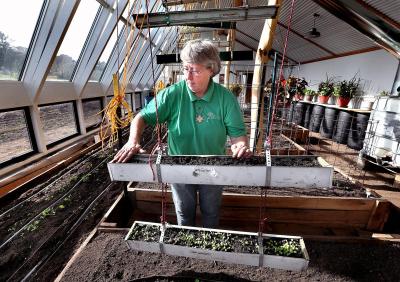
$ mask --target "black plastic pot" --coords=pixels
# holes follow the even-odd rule
[[[336,128],[332,136],[332,139],[336,142],[342,144],[347,144],[350,127],[351,124],[353,119],[353,113],[346,111],[340,111],[339,115],[338,116]]]
[[[304,122],[305,111],[306,109],[306,104],[299,102],[297,102],[294,107],[293,118],[292,117],[292,122],[298,125],[303,126]]]
[[[304,117],[304,122],[302,126],[306,128],[309,128],[310,123],[312,115],[313,108],[313,104],[306,104],[306,107]]]
[[[326,108],[325,111],[324,117],[321,124],[320,133],[321,136],[327,138],[332,138],[333,132],[336,125],[338,113],[339,112],[337,109],[331,108]]]
[[[324,116],[325,108],[324,106],[316,105],[313,108],[310,120],[309,126],[309,130],[310,130],[313,132],[319,132],[320,128],[321,122]]]
[[[347,146],[351,148],[356,150],[360,150],[362,149],[368,123],[369,118],[370,114],[368,113],[357,113],[351,125],[347,142]]]
[[[294,112],[295,104],[296,104],[295,102],[291,102],[289,109],[289,111],[287,113],[287,121],[288,123],[292,122]]]

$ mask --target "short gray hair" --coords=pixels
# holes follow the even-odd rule
[[[196,40],[191,40],[187,42],[181,52],[180,56],[183,63],[198,64],[204,65],[206,67],[212,70],[214,76],[220,72],[221,67],[221,63],[218,49],[210,40],[204,39],[194,39]]]

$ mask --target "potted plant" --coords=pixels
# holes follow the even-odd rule
[[[344,80],[338,83],[334,86],[334,95],[339,98],[337,100],[337,105],[340,107],[347,107],[348,104],[351,98],[353,98],[357,91],[360,81],[359,77],[357,80],[354,76],[352,79],[348,80]]]
[[[310,102],[311,102],[313,98],[316,94],[317,93],[313,90],[309,89],[305,89],[305,96],[304,100]]]
[[[303,99],[305,94],[306,86],[308,86],[308,85],[307,81],[303,78],[299,79],[298,77],[296,85],[297,94],[296,92],[297,97],[298,95],[298,100],[302,100]]]
[[[300,100],[300,95],[297,94],[297,83],[298,79],[297,78],[293,76],[289,76],[287,80],[286,86],[288,94],[289,94],[289,100],[290,102],[293,98],[294,97],[296,101]]]
[[[229,86],[229,90],[237,97],[238,97],[242,90],[242,86],[239,84],[237,83],[235,83]]]
[[[319,97],[318,98],[318,102],[322,104],[326,104],[328,101],[330,97],[334,92],[334,82],[333,78],[330,78],[327,76],[326,80],[321,82],[320,83],[318,87],[318,93]]]

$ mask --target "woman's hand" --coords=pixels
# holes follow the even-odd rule
[[[133,143],[128,141],[116,154],[111,162],[114,163],[122,163],[126,162],[136,154],[141,153],[145,153],[145,150],[142,149],[140,144],[136,143]]]
[[[126,162],[136,154],[141,153],[146,153],[141,147],[140,142],[143,131],[146,125],[144,120],[140,113],[135,116],[131,123],[130,130],[130,135],[127,142],[116,154],[111,162],[116,163],[121,163]]]
[[[235,158],[247,158],[253,155],[251,151],[248,146],[247,138],[246,136],[242,136],[242,137],[231,138],[232,146],[231,144],[232,157]]]

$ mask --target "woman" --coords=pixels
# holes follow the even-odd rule
[[[168,155],[224,155],[227,136],[230,136],[232,156],[236,158],[247,157],[251,155],[248,145],[246,130],[237,100],[229,90],[213,81],[212,77],[219,74],[221,66],[218,49],[208,40],[194,40],[187,42],[181,53],[181,58],[183,65],[184,80],[174,84],[160,92],[156,95],[159,123],[167,122],[168,128]],[[203,227],[214,228],[218,226],[220,205],[222,196],[222,186],[210,185],[197,185],[176,183],[171,186],[177,217],[178,224],[193,226],[195,221],[197,198],[197,191],[199,195],[199,202],[202,215]],[[117,154],[114,158],[113,162],[125,162],[135,154],[143,152],[140,144],[141,136],[146,124],[156,125],[156,111],[154,98],[140,113],[136,115],[131,124],[129,140]]]

